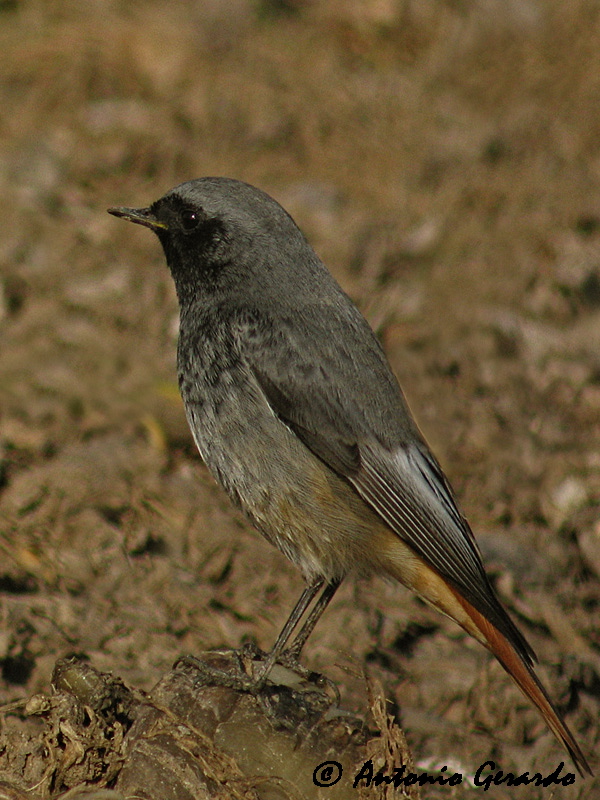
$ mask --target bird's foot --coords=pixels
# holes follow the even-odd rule
[[[291,648],[283,652],[273,664],[269,654],[259,649],[254,642],[248,642],[238,650],[213,651],[201,659],[191,655],[186,655],[179,658],[174,667],[185,666],[193,668],[197,673],[199,681],[206,685],[215,685],[254,695],[259,695],[267,683],[278,684],[289,684],[291,676],[282,674],[276,667],[282,668],[293,673],[295,681],[300,680],[320,690],[326,689],[332,693],[335,703],[339,705],[340,699],[339,692],[333,681],[319,673],[308,669],[299,662],[297,653]]]
[[[340,705],[340,696],[338,688],[332,680],[323,674],[309,669],[301,664],[299,660],[299,654],[292,646],[282,652],[277,659],[276,663],[294,672],[307,682],[312,684],[319,689],[327,689],[332,692],[336,705]]]
[[[256,695],[264,685],[267,676],[254,669],[254,664],[257,659],[264,659],[266,655],[251,643],[238,650],[230,650],[216,651],[206,654],[206,658],[201,659],[191,655],[183,655],[174,663],[174,668],[182,667],[190,667],[196,671],[199,680],[202,684],[222,687]]]

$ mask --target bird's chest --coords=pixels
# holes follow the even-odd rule
[[[244,510],[261,528],[265,525],[259,520],[265,520],[273,514],[281,496],[287,492],[287,487],[297,479],[296,472],[308,454],[298,440],[273,412],[249,367],[243,361],[232,356],[223,361],[215,352],[212,357],[208,346],[199,358],[184,352],[179,359],[179,383],[187,418],[196,444],[205,463],[236,504]]]
[[[179,360],[180,387],[189,424],[196,443],[205,463],[233,500],[250,518],[260,531],[302,569],[306,576],[340,577],[362,560],[358,557],[368,543],[371,517],[350,487],[328,469],[273,411],[250,369],[242,359],[229,358],[227,363],[208,357],[206,348],[199,357],[184,351]]]

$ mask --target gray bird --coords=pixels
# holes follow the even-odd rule
[[[377,573],[395,578],[450,618],[490,650],[538,709],[581,773],[592,772],[576,741],[534,671],[535,654],[497,598],[486,575],[477,544],[440,467],[417,428],[379,342],[360,312],[331,276],[288,213],[267,194],[243,182],[222,178],[204,178],[180,184],[146,209],[110,208],[110,213],[152,229],[160,239],[175,285],[180,307],[180,328],[177,359],[180,389],[192,434],[204,461],[237,506],[245,512],[258,530],[298,566],[308,584],[256,679],[263,682],[319,590],[323,590],[287,653],[296,657],[345,575]]]

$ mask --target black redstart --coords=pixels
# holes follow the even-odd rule
[[[291,634],[320,588],[325,587],[288,652],[296,656],[337,588],[347,573],[378,573],[398,579],[487,647],[539,710],[580,771],[592,773],[586,759],[534,671],[535,654],[497,599],[486,575],[472,531],[459,510],[449,484],[415,424],[382,349],[367,322],[332,277],[287,212],[263,191],[233,179],[204,178],[180,184],[146,209],[112,208],[110,213],[150,228],[159,236],[176,288],[180,309],[178,356],[179,385],[190,427],[201,456],[237,506],[246,513],[260,532],[300,568],[308,584],[265,663],[262,679],[282,653]]]

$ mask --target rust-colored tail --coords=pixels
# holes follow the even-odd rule
[[[593,773],[586,759],[568,727],[551,700],[532,667],[523,660],[510,642],[479,612],[467,601],[454,591],[456,598],[476,627],[482,634],[485,646],[489,649],[526,696],[536,705],[550,729],[568,752],[581,775]]]
[[[498,620],[504,620],[504,633],[467,600],[462,594],[396,536],[380,544],[377,552],[386,554],[383,566],[386,572],[420,595],[426,601],[456,622],[468,633],[489,649],[526,696],[537,706],[548,726],[568,752],[581,775],[593,773],[579,746],[534,671],[534,653],[493,594],[493,590],[489,587],[490,597],[496,607]]]

